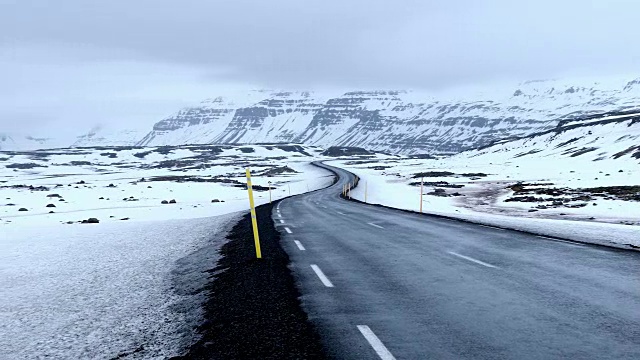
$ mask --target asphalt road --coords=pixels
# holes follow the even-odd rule
[[[355,203],[338,198],[342,184],[350,180],[347,172],[335,168],[341,179],[333,187],[282,201],[272,217],[283,237],[283,245],[291,258],[293,272],[302,294],[303,307],[316,327],[328,352],[333,358],[344,359],[640,359],[640,253],[546,239],[527,234]]]

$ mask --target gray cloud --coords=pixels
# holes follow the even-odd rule
[[[0,125],[7,129],[7,114],[32,119],[40,112],[43,119],[56,118],[51,112],[62,112],[68,120],[91,117],[97,121],[114,121],[128,113],[150,121],[180,104],[235,86],[293,87],[298,88],[339,87],[345,88],[400,87],[434,90],[473,83],[555,77],[571,74],[602,75],[635,72],[640,58],[635,17],[640,8],[636,1],[612,0],[467,1],[295,0],[249,1],[179,0],[121,0],[99,1],[73,0],[0,0],[0,97]]]

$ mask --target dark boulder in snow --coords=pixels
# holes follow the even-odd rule
[[[343,147],[333,146],[328,148],[328,149],[321,153],[321,155],[328,156],[336,157],[341,156],[364,155],[372,155],[373,153],[363,148],[357,147]]]
[[[53,204],[49,204],[45,206],[48,208],[54,208],[57,206]]]

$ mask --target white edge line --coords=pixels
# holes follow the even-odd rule
[[[366,223],[368,224],[375,227],[382,229],[384,229],[384,227],[378,225],[373,223]]]
[[[285,227],[285,231],[290,234],[293,232],[287,227]]]
[[[538,237],[547,240],[556,242],[560,242],[566,244],[575,246],[579,247],[583,247],[584,245],[577,243],[572,242],[559,239],[552,238],[543,236],[536,236]]]
[[[494,268],[498,268],[495,266],[476,259],[463,255],[460,254],[452,251],[448,251],[449,254],[453,255],[472,262],[482,265],[486,267]]]
[[[306,250],[303,245],[302,245],[300,241],[296,240],[294,240],[295,245],[296,244],[299,249],[299,250],[304,251]]]
[[[394,360],[396,359],[375,334],[367,325],[357,325],[357,328],[369,343],[377,354],[382,360]]]
[[[488,225],[478,224],[478,225],[483,227],[499,230],[504,231],[506,230],[498,227]]]
[[[347,215],[345,213],[338,211],[336,212],[341,215]]]
[[[330,280],[329,280],[318,266],[314,264],[310,265],[313,270],[319,278],[323,284],[327,287],[334,287],[334,286]]]

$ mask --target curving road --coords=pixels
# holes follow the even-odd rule
[[[541,238],[532,235],[349,202],[338,197],[343,184],[352,180],[352,175],[340,169],[330,168],[340,175],[338,183],[329,188],[282,201],[272,216],[283,237],[283,245],[291,258],[293,271],[301,291],[303,305],[319,332],[330,356],[344,359],[640,359],[640,253]]]

